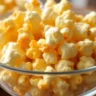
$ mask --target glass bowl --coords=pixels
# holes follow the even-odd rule
[[[5,65],[5,64],[0,63],[0,87],[2,88],[11,95],[14,96],[92,96],[96,95],[96,91],[95,93],[96,87],[96,66],[81,70],[77,70],[65,72],[49,72],[33,71],[25,70],[17,68],[13,68],[13,67]],[[39,88],[37,87],[38,78],[42,78],[42,76],[47,76],[47,78],[55,77],[51,81],[51,82],[50,86],[46,85],[47,86],[42,86],[45,88]],[[75,11],[81,14],[85,14],[89,12],[91,11],[89,10],[83,10],[82,12],[82,9],[75,9]],[[2,19],[6,17],[12,13],[13,12],[11,12],[6,14],[2,16],[0,16],[1,20]],[[32,81],[30,80],[29,80],[32,76],[35,79],[37,79],[37,81],[30,82]],[[23,79],[22,78],[20,82],[19,78],[21,75]],[[19,85],[18,86],[18,81],[21,84]],[[2,79],[2,75],[3,77]]]

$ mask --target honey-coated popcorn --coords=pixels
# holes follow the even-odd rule
[[[27,75],[27,74],[12,72],[9,70],[4,69],[0,70],[0,80],[6,83],[13,88],[13,89],[18,95],[23,96],[28,92],[30,95],[35,96],[78,96],[79,91],[83,90],[82,85],[89,83],[93,81],[87,80],[86,79],[88,75],[90,79],[90,76],[94,74],[94,72],[88,72],[81,74],[72,75],[68,74],[62,74],[58,76],[57,72],[67,72],[77,70],[84,70],[84,69],[96,66],[96,27],[95,22],[96,24],[96,13],[95,11],[90,13],[86,15],[77,14],[73,11],[71,9],[72,6],[68,0],[62,0],[58,3],[55,2],[55,0],[47,0],[44,6],[43,7],[39,0],[28,0],[26,4],[25,5],[26,10],[24,11],[16,10],[8,17],[2,20],[0,20],[0,62],[3,64],[13,67],[28,71],[30,74]],[[0,0],[1,5],[0,6],[0,12],[2,11],[3,12],[7,11],[6,8],[12,8],[13,4],[9,2],[14,2],[14,0],[6,0],[6,1],[7,5],[5,7],[4,2],[5,0]],[[43,75],[37,73],[43,72],[47,73]],[[30,75],[33,70],[34,74],[35,75]],[[25,1],[20,5],[20,6],[24,5]],[[85,87],[90,87],[89,85]],[[51,74],[54,73],[55,75]],[[36,70],[37,74],[35,72]]]

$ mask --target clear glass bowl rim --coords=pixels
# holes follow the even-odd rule
[[[38,71],[34,71],[26,70],[22,69],[9,66],[5,64],[0,63],[0,68],[3,69],[1,68],[5,69],[19,73],[23,74],[32,75],[47,75],[45,74],[50,75],[69,75],[82,74],[89,72],[96,71],[96,66],[95,66],[88,68],[80,70],[76,70],[65,72],[50,72]]]

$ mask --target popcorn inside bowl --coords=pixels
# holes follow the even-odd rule
[[[11,66],[15,68],[32,71],[53,72],[67,72],[71,71],[84,69],[96,66],[96,23],[96,12],[92,12],[84,16],[82,15],[77,14],[71,10],[72,6],[68,0],[62,0],[58,3],[55,2],[55,0],[47,0],[44,6],[44,9],[41,9],[41,3],[37,0],[31,0],[25,4],[26,11],[22,11],[18,10],[14,11],[13,14],[6,18],[0,21],[0,62],[7,66]],[[83,74],[58,76],[45,74],[45,75],[40,76],[28,75],[22,74],[5,69],[1,69],[3,70],[0,70],[0,79],[1,81],[7,83],[19,96],[23,96],[28,92],[29,92],[31,96],[76,96],[83,92],[85,90],[92,88],[91,83],[96,81],[93,77],[96,78],[94,74],[96,74],[96,72],[88,72]],[[90,80],[88,82],[88,78],[89,76]]]

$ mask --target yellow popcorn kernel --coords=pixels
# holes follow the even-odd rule
[[[56,4],[55,0],[46,0],[46,4],[45,2],[44,7],[44,8],[48,7],[46,8],[51,7],[51,8]]]
[[[36,87],[37,87],[38,83],[41,79],[42,78],[36,78],[32,77],[31,76],[30,81],[31,86]]]
[[[6,44],[2,50],[2,55],[0,59],[0,63],[1,62],[5,64],[8,64],[14,66],[18,66],[24,59],[25,61],[25,53],[24,52],[17,43],[13,42],[9,42],[11,43]]]
[[[62,13],[63,18],[65,19],[74,20],[75,22],[76,16],[75,18],[75,13],[73,11],[69,10],[65,11]]]
[[[74,43],[70,43],[64,42],[59,46],[58,51],[61,56],[62,59],[68,59],[72,58],[76,56],[78,51],[77,47]],[[70,55],[70,53],[71,53],[71,54]]]
[[[69,71],[75,70],[74,69],[74,63],[72,61],[66,60],[60,60],[55,66],[56,71],[62,72],[66,71],[64,72]]]
[[[29,11],[37,11],[40,15],[42,12],[42,11],[40,7],[41,7],[41,2],[40,4],[39,0],[29,0],[31,1],[25,4],[25,8]]]
[[[44,71],[45,70],[47,66],[46,62],[42,59],[34,59],[36,60],[32,63],[33,69],[34,70]]]
[[[65,94],[68,90],[70,85],[64,80],[63,80],[59,78],[60,79],[57,79],[56,83],[53,87],[53,92],[56,94],[58,94],[58,96],[65,96]],[[67,95],[66,94],[66,96],[67,96]]]
[[[90,33],[89,37],[92,41],[93,40],[96,38],[96,27],[94,27],[90,29]]]
[[[63,40],[63,36],[60,32],[60,30],[56,27],[52,27],[50,28],[45,32],[45,36],[47,45],[51,46],[51,47],[55,48],[57,45],[58,44]]]
[[[20,68],[26,70],[32,70],[32,63],[30,62],[23,62],[19,64],[18,68]]]
[[[4,0],[5,4],[6,5],[8,9],[10,9],[14,8],[15,5],[16,7],[16,4],[14,0]]]
[[[90,26],[87,24],[86,23],[78,22],[79,23],[75,23],[73,34],[73,39],[75,39],[77,41],[83,40],[87,38],[88,38],[88,34],[89,28]]]
[[[2,14],[6,12],[7,11],[6,6],[2,4],[1,6],[0,4],[0,14]]]
[[[39,89],[44,89],[42,90],[47,89],[51,86],[49,84],[42,79],[38,82],[38,85],[37,85]]]
[[[18,26],[19,27],[21,27],[23,25],[25,16],[25,12],[24,12],[17,10],[15,12],[14,10],[13,16],[13,20],[14,18],[15,22]]]
[[[84,15],[78,14],[80,15],[76,14],[75,15],[77,23],[78,22],[82,22],[84,17],[82,16]]]
[[[18,84],[22,87],[27,87],[27,89],[30,85],[30,81],[29,83],[30,76],[25,75],[21,75],[18,80]]]
[[[27,50],[26,54],[28,58],[33,59],[40,58],[41,56],[41,51],[40,51],[38,46],[37,45],[37,41],[33,40],[30,42],[30,48],[28,49]]]
[[[83,83],[83,77],[80,75],[75,75],[71,77],[68,81],[70,86],[72,90],[75,90],[79,87],[77,86]]]
[[[1,26],[3,30],[4,33],[3,33],[7,40],[10,41],[16,41],[17,39],[18,34],[16,30],[17,28],[17,27],[13,19],[14,18],[9,17],[11,18],[4,19]]]
[[[51,25],[55,25],[55,20],[57,16],[57,13],[54,12],[52,8],[48,7],[50,8],[45,8],[42,13],[42,19],[45,24]]]
[[[90,40],[88,39],[83,40],[85,41],[80,41],[77,43],[79,54],[83,56],[91,56],[93,52],[94,43]]]
[[[47,44],[46,45],[46,40],[41,38],[41,39],[38,40],[37,43],[38,46],[40,51],[44,52],[45,51],[49,48]]]
[[[74,27],[74,21],[72,20],[63,18],[63,16],[58,16],[55,21],[56,28],[57,27],[61,29],[65,27],[67,27],[71,29],[75,28]]]
[[[44,61],[45,59],[46,64],[50,65],[51,64],[56,64],[58,59],[58,56],[56,51],[54,50],[49,50],[45,52],[44,51],[43,56],[42,54]]]
[[[23,49],[25,49],[29,47],[29,45],[30,41],[34,39],[34,38],[33,34],[26,29],[21,28],[21,29],[18,30],[18,32],[19,32],[17,41]]]
[[[74,32],[70,29],[66,27],[62,29],[61,30],[62,35],[63,33],[64,40],[68,41],[72,39],[73,33]]]
[[[96,65],[96,64],[95,60],[91,57],[82,56],[81,58],[80,56],[80,60],[77,65],[77,69],[80,69],[78,70],[83,69],[84,69],[92,67]]]
[[[37,34],[39,30],[40,33],[40,27],[41,29],[40,25],[41,21],[42,21],[40,15],[35,11],[29,12],[31,11],[27,11],[26,14],[25,19],[24,17],[24,22],[28,24],[30,26],[30,30],[31,29],[33,34]]]
[[[91,12],[84,17],[84,21],[91,25],[93,28],[96,24],[96,12],[94,11]]]
[[[71,9],[72,5],[71,4],[68,0],[60,0],[62,1],[54,6],[54,11],[58,13],[59,14],[61,14],[65,11],[69,9]]]
[[[23,96],[24,96],[29,89],[26,87],[22,87],[19,85],[15,85],[13,88],[13,89],[18,95]]]
[[[6,82],[7,83],[12,87],[16,85],[18,83],[17,80],[19,78],[19,74],[15,72],[12,72],[7,70],[4,70],[0,71],[0,80]]]
[[[33,88],[32,88],[28,91],[30,92],[32,96],[45,96],[47,95],[47,92],[46,90],[40,90],[39,88],[35,87]],[[45,95],[45,94],[46,94],[46,95]]]
[[[56,79],[56,76],[52,75],[43,75],[43,78],[44,82],[45,82],[50,85],[52,82],[53,81]],[[45,72],[55,72],[55,69],[53,67],[49,66],[47,66],[45,70]]]

